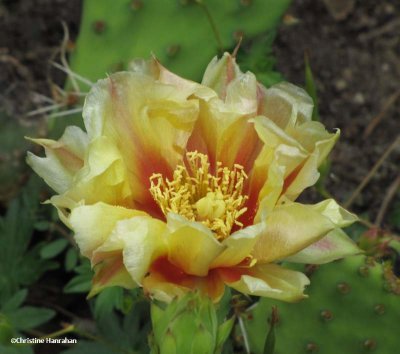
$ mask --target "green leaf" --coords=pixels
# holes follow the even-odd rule
[[[22,192],[17,198],[11,201],[7,213],[2,217],[0,217],[0,305],[16,293],[21,286],[27,286],[37,281],[45,270],[56,267],[54,263],[42,259],[39,254],[40,250],[39,246],[30,247],[31,240],[34,230],[34,226],[39,209],[40,204],[39,193],[42,183],[36,178],[31,178]]]
[[[3,354],[34,354],[33,349],[31,346],[19,346],[15,345],[11,346],[5,346],[0,344],[0,353]]]
[[[120,287],[111,287],[103,290],[97,297],[95,301],[94,314],[96,319],[97,318],[108,315],[115,309],[121,309],[123,305],[123,289]]]
[[[48,244],[41,249],[40,254],[41,258],[46,259],[54,258],[56,256],[62,252],[67,246],[68,245],[68,241],[64,238],[60,238]]]
[[[28,289],[23,289],[19,291],[2,306],[1,309],[3,313],[13,312],[14,311],[21,306],[24,301],[25,300],[28,293]]]
[[[76,276],[69,281],[64,288],[64,293],[86,293],[90,291],[92,284],[92,274],[90,273],[88,274],[80,274]]]
[[[50,222],[45,220],[43,220],[35,222],[34,227],[36,230],[41,231],[46,231],[50,229],[51,223]]]
[[[317,90],[314,78],[310,64],[309,60],[308,55],[305,55],[305,89],[312,99],[314,103],[314,107],[312,115],[312,120],[316,121],[320,121],[319,110],[318,101]]]
[[[55,316],[56,312],[50,309],[27,306],[16,310],[15,312],[8,314],[8,318],[15,329],[24,331],[29,329],[34,328],[48,321]]]
[[[67,271],[69,271],[73,270],[76,266],[78,261],[79,255],[77,250],[73,247],[72,247],[70,248],[69,248],[66,254],[65,261],[65,267]]]
[[[232,330],[235,320],[234,316],[232,318],[226,321],[219,326],[217,334],[217,338],[216,345],[217,351],[222,349],[222,346],[223,348],[225,342],[229,336]]]

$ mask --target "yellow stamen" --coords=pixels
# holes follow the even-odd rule
[[[165,178],[160,174],[153,174],[150,178],[150,192],[164,214],[171,212],[179,214],[192,221],[197,221],[201,222],[214,231],[218,240],[228,237],[234,224],[243,228],[243,224],[237,220],[247,209],[244,204],[248,197],[242,194],[245,181],[247,177],[241,165],[235,164],[233,170],[222,166],[221,162],[217,163],[215,174],[210,173],[210,164],[206,155],[194,151],[187,153],[187,166],[178,165],[174,171],[172,180]]]

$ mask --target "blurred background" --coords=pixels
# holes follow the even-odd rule
[[[23,136],[59,138],[66,125],[82,125],[80,113],[85,94],[92,83],[112,72],[127,69],[131,60],[138,57],[148,58],[153,52],[168,69],[198,82],[212,57],[225,51],[232,51],[242,37],[237,61],[243,70],[251,70],[266,87],[284,79],[306,88],[317,104],[315,119],[319,119],[331,131],[338,127],[342,133],[328,163],[322,169],[320,182],[301,197],[302,201],[315,202],[330,196],[360,216],[361,222],[347,230],[382,269],[372,271],[378,274],[364,289],[377,287],[375,307],[388,300],[393,311],[399,311],[400,158],[400,2],[391,0],[233,0],[215,1],[169,0],[164,2],[153,0],[0,0],[0,254],[0,353],[147,353],[146,338],[149,327],[147,303],[139,292],[127,292],[113,287],[89,302],[85,298],[92,276],[88,262],[80,258],[71,234],[59,222],[54,210],[41,203],[52,194],[25,164],[26,150],[39,152]],[[369,351],[387,354],[400,350],[400,341],[393,336],[384,346],[379,340],[382,331],[393,331],[394,316],[373,325],[360,315],[356,323],[346,326],[348,334],[359,326],[370,326],[373,336],[366,335],[353,344],[352,353]],[[236,329],[226,353],[251,353],[259,353],[268,328],[268,305],[253,316],[260,319],[255,330],[257,337]],[[18,334],[33,337],[66,335],[80,340],[78,345],[9,346],[9,338]],[[284,347],[277,328],[278,353],[332,353],[296,329],[298,348]],[[320,341],[335,343],[335,329],[331,327],[332,335]],[[383,296],[380,281],[387,290]],[[256,300],[247,298],[249,306]]]

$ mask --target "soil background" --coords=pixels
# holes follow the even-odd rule
[[[341,128],[341,138],[332,153],[332,167],[326,182],[328,191],[343,204],[350,196],[391,144],[400,136],[400,0],[361,0],[357,1],[309,0],[294,0],[278,33],[274,46],[278,69],[289,81],[299,85],[304,85],[304,53],[308,53],[312,69],[317,85],[321,120],[331,132],[334,128]],[[26,113],[40,107],[43,96],[51,97],[50,80],[62,86],[65,78],[60,71],[50,69],[49,61],[54,59],[58,53],[64,34],[61,22],[65,22],[69,30],[72,42],[78,35],[82,0],[0,0],[0,108],[10,117],[29,125],[37,118],[27,118]],[[400,144],[395,148],[374,175],[370,182],[354,201],[351,209],[373,222],[377,216],[390,187],[400,174]],[[397,189],[382,220],[382,225],[399,233],[399,225],[390,224],[390,216],[397,207],[400,211],[400,197]],[[312,189],[306,196],[307,200],[322,200]],[[53,280],[57,289],[62,282]],[[341,5],[336,10],[331,7],[335,3]],[[41,349],[42,354],[47,353],[48,346]]]

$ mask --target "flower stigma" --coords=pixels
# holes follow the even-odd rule
[[[242,223],[237,220],[248,210],[244,205],[248,197],[243,194],[244,182],[248,178],[242,166],[236,163],[233,168],[223,167],[221,162],[217,162],[215,175],[211,173],[209,160],[207,155],[195,151],[186,153],[187,165],[179,165],[174,169],[172,181],[157,172],[150,177],[150,193],[165,215],[170,212],[178,214],[192,221],[198,221],[205,225],[216,234],[217,239],[224,239],[230,235],[233,226],[243,227]]]

